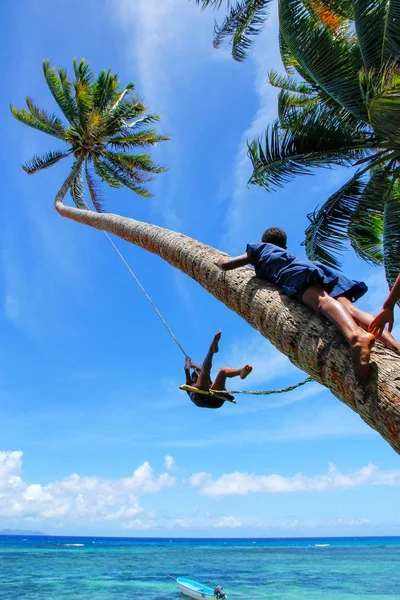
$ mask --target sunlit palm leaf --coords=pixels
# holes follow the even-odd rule
[[[368,117],[361,95],[358,79],[358,74],[361,59],[355,46],[345,34],[341,35],[334,33],[307,10],[302,0],[281,0],[280,7],[280,19],[281,33],[289,49],[300,65],[319,86],[336,101],[357,117],[366,121]]]
[[[384,262],[386,278],[391,288],[400,272],[400,185],[399,179],[396,179],[391,192],[385,203],[384,212],[384,234],[383,238],[384,258]]]
[[[48,86],[53,96],[64,115],[70,123],[74,123],[76,121],[77,115],[74,110],[65,94],[63,86],[57,74],[56,70],[51,67],[50,63],[47,59],[43,61],[43,69],[45,78]]]
[[[50,151],[42,156],[34,155],[34,157],[29,161],[22,166],[23,170],[28,174],[33,174],[40,170],[42,170],[54,165],[62,159],[68,157],[71,153],[71,151],[64,152],[62,151]]]
[[[383,226],[383,211],[386,197],[391,184],[392,177],[389,169],[374,169],[360,197],[357,207],[351,216],[348,228],[348,235],[351,245],[360,258],[372,264],[379,265],[383,263],[383,250],[382,246]]]
[[[218,48],[226,37],[231,37],[232,53],[233,58],[238,61],[243,61],[246,57],[252,43],[251,38],[259,34],[262,29],[267,16],[267,11],[270,0],[243,0],[230,8],[230,12],[223,22],[221,26],[215,25],[214,34],[214,46]]]
[[[268,74],[269,82],[272,86],[277,87],[286,91],[300,94],[315,95],[315,89],[310,85],[303,81],[300,81],[293,76],[281,75],[276,71],[271,70]]]
[[[261,186],[267,189],[272,189],[276,186],[280,187],[298,175],[309,174],[314,167],[328,167],[334,165],[349,165],[354,161],[366,156],[365,146],[368,140],[366,134],[358,131],[337,119],[332,119],[330,114],[316,106],[312,109],[303,113],[293,111],[293,115],[286,115],[286,119],[290,119],[290,128],[282,129],[278,120],[268,128],[264,138],[256,138],[249,146],[249,153],[253,166],[253,172],[250,182]]]
[[[61,135],[59,130],[53,127],[53,126],[38,119],[28,111],[25,109],[19,110],[14,106],[10,104],[10,109],[13,116],[19,121],[23,123],[28,126],[59,139],[65,139]]]
[[[326,201],[322,207],[309,216],[311,223],[306,231],[305,245],[308,258],[314,261],[319,261],[333,268],[338,268],[340,265],[337,255],[342,253],[346,247],[348,225],[353,213],[357,207],[362,192],[364,188],[364,184],[358,175],[355,175]]]
[[[114,148],[124,148],[128,149],[136,147],[145,147],[150,145],[154,146],[161,141],[166,141],[170,138],[165,135],[157,134],[155,130],[151,129],[147,129],[133,133],[128,130],[117,136],[106,139]]]

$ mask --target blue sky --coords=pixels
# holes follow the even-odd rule
[[[226,405],[219,411],[198,410],[178,388],[183,378],[183,358],[102,233],[64,220],[55,213],[52,200],[69,169],[67,162],[28,179],[19,166],[34,154],[57,146],[53,140],[14,121],[9,114],[9,101],[21,107],[27,94],[48,110],[55,107],[40,70],[43,57],[71,70],[72,57],[85,57],[96,71],[111,67],[124,83],[133,80],[150,110],[164,116],[159,129],[172,137],[156,149],[155,157],[170,169],[154,184],[155,200],[138,199],[129,191],[103,189],[106,209],[175,229],[233,254],[243,252],[246,242],[257,241],[263,229],[274,224],[288,230],[290,247],[303,255],[301,244],[309,213],[349,176],[345,170],[325,171],[296,181],[272,195],[246,184],[251,169],[246,156],[246,140],[261,132],[275,115],[276,97],[265,76],[270,68],[280,68],[275,10],[249,61],[239,65],[230,58],[229,48],[212,49],[213,12],[201,13],[192,0],[59,1],[42,0],[40,9],[26,0],[9,5],[0,43],[7,58],[1,91],[1,125],[8,145],[2,147],[4,212],[0,225],[1,312],[0,375],[1,436],[0,449],[0,528],[35,528],[49,533],[72,534],[200,536],[400,535],[399,491],[400,471],[398,456],[379,436],[321,386],[314,383],[285,396],[239,397],[237,406]],[[305,377],[257,333],[192,281],[151,254],[117,240],[119,246],[191,357],[200,363],[213,334],[220,328],[224,333],[215,365],[255,366],[245,386],[263,390],[289,385]],[[382,273],[365,265],[349,253],[343,261],[346,274],[367,281],[371,293],[359,304],[374,313],[387,293]]]

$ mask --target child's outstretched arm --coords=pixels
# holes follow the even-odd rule
[[[220,258],[215,264],[221,269],[225,271],[232,270],[246,265],[250,263],[250,258],[247,252],[245,254],[227,259],[228,258]]]
[[[400,299],[400,275],[399,275],[389,295],[385,301],[379,314],[374,318],[369,327],[369,332],[373,334],[375,337],[379,338],[382,334],[386,324],[388,324],[388,329],[390,333],[393,327],[394,319],[394,306]]]
[[[188,355],[185,359],[185,366],[184,368],[186,380],[186,385],[193,385],[193,384],[190,372],[191,364],[191,359]]]

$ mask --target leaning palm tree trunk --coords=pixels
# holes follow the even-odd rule
[[[75,170],[79,170],[79,159],[56,197],[55,207],[61,216],[92,227],[112,233],[127,241],[150,251],[191,277],[215,297],[243,318],[266,338],[295,365],[310,375],[361,416],[364,421],[374,429],[400,454],[400,357],[378,342],[373,350],[370,378],[364,389],[357,384],[353,372],[349,349],[336,328],[301,304],[284,295],[275,287],[255,277],[253,271],[247,267],[224,273],[214,263],[221,256],[221,252],[182,234],[156,226],[113,214],[95,212],[65,206],[62,201],[67,191]]]

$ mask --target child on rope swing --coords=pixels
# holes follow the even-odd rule
[[[219,351],[219,343],[221,336],[221,330],[214,337],[207,354],[201,366],[192,363],[191,358],[187,356],[185,362],[185,368],[186,384],[206,392],[210,390],[225,390],[226,380],[228,378],[239,377],[244,380],[251,372],[253,368],[249,365],[245,365],[242,369],[234,369],[222,366],[213,383],[211,379],[211,372],[213,355]],[[195,405],[199,407],[210,408],[214,409],[222,406],[226,400],[234,400],[233,396],[227,393],[216,396],[200,394],[194,391],[187,391],[190,398]],[[192,374],[189,370],[193,369]]]
[[[273,227],[263,233],[261,242],[247,245],[245,254],[229,259],[221,258],[215,264],[225,271],[235,269],[249,264],[254,265],[256,276],[281,288],[284,293],[299,300],[326,318],[340,330],[350,346],[355,374],[358,381],[362,383],[367,379],[369,372],[370,353],[376,338],[368,329],[373,321],[373,316],[352,305],[369,290],[365,283],[351,280],[318,262],[313,262],[300,258],[288,250],[286,245],[287,239],[286,233],[281,229]],[[378,337],[387,347],[400,352],[400,346],[386,328],[381,331],[375,330],[379,333]]]

